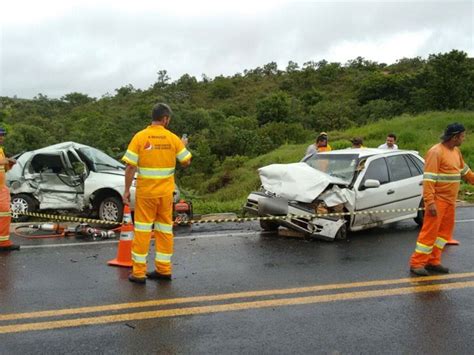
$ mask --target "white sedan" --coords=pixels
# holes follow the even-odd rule
[[[424,161],[415,151],[365,149],[346,149],[314,154],[306,157],[301,162],[292,164],[274,164],[259,169],[262,186],[261,191],[253,192],[248,196],[244,211],[258,216],[282,216],[275,220],[261,220],[260,225],[265,230],[276,230],[281,225],[325,240],[344,239],[349,231],[355,231],[374,227],[406,219],[414,219],[420,226],[423,221],[423,213],[417,208],[423,206],[422,197],[422,181]],[[328,213],[340,213],[340,216],[315,216]],[[405,211],[382,212],[396,209],[409,209]]]

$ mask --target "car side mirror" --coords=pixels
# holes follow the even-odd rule
[[[363,183],[364,188],[377,188],[381,185],[379,180],[372,179],[368,179]]]

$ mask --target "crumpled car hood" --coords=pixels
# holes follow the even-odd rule
[[[347,185],[346,182],[338,178],[332,177],[309,166],[304,162],[289,164],[272,164],[258,169],[261,181],[264,189],[280,197],[296,201],[310,203],[320,195],[330,184]]]

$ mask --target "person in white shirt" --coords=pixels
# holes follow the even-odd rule
[[[378,149],[388,149],[397,150],[398,148],[397,144],[395,144],[395,143],[397,139],[396,135],[393,133],[391,133],[387,135],[386,142],[378,147]]]

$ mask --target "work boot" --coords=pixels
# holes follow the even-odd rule
[[[137,277],[132,274],[131,273],[128,277],[129,281],[135,283],[141,284],[145,284],[146,283],[146,279],[144,276],[143,278]]]
[[[170,275],[162,274],[156,271],[154,271],[152,272],[147,273],[147,277],[154,280],[162,280],[171,281],[172,279],[171,273]]]
[[[410,270],[410,272],[418,276],[429,276],[429,274],[427,270],[423,267],[415,268],[411,267]]]
[[[0,246],[0,252],[3,251],[10,251],[19,250],[21,246],[13,244],[12,245],[6,246]]]
[[[425,268],[427,270],[438,273],[448,274],[449,272],[449,268],[445,267],[440,264],[438,265],[426,265]]]

